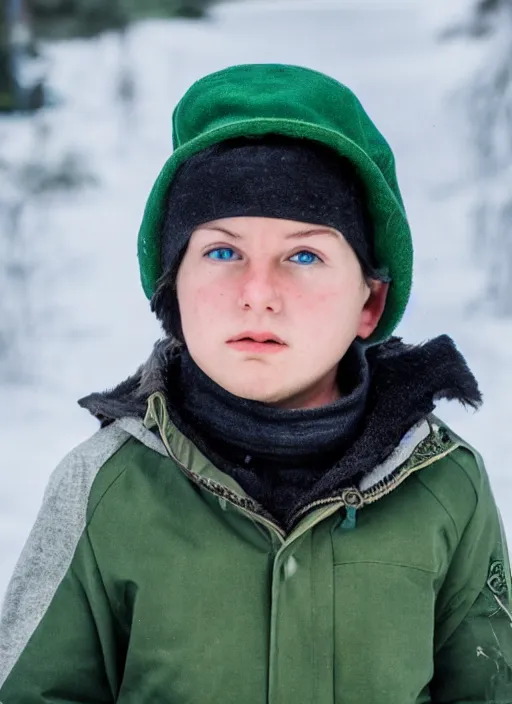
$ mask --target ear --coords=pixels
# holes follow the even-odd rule
[[[361,314],[360,323],[356,335],[362,339],[367,339],[375,330],[379,322],[385,308],[389,287],[389,283],[371,279],[368,283],[370,292]]]

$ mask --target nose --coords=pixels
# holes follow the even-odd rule
[[[282,307],[282,302],[275,277],[275,273],[271,272],[271,267],[267,265],[259,265],[251,264],[243,274],[240,284],[240,292],[239,303],[242,308],[249,309],[256,313],[262,313],[268,311],[278,313]]]

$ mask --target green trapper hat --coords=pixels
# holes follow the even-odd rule
[[[138,253],[142,285],[147,298],[151,298],[161,275],[160,237],[169,187],[178,168],[192,155],[218,142],[237,137],[259,136],[271,133],[317,141],[330,147],[354,164],[366,189],[368,209],[374,224],[374,249],[377,266],[389,274],[392,280],[384,313],[375,332],[367,342],[373,345],[387,339],[393,332],[404,314],[411,290],[413,253],[411,235],[396,177],[394,156],[390,147],[368,116],[356,96],[345,86],[323,73],[298,66],[275,64],[250,64],[233,66],[206,76],[194,83],[178,103],[173,114],[173,153],[165,164],[152,189],[147,202],[138,238]]]

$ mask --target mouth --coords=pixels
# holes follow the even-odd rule
[[[240,351],[251,352],[277,352],[285,349],[288,346],[280,338],[272,333],[254,333],[243,333],[227,341],[229,346]]]
[[[228,343],[247,342],[262,344],[286,346],[285,345],[284,341],[276,335],[270,332],[264,332],[260,333],[254,332],[245,332],[228,340]]]

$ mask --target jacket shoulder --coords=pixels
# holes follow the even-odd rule
[[[96,473],[90,487],[87,514],[87,524],[91,518],[99,504],[112,486],[116,483],[117,479],[130,467],[149,468],[155,460],[162,456],[168,457],[162,442],[138,420],[130,418],[124,418],[99,431],[99,433],[111,433],[102,439],[106,451],[100,461],[96,461]],[[92,459],[89,452],[88,460]]]
[[[129,439],[129,434],[115,423],[105,428],[100,429],[89,438],[70,451],[61,461],[51,475],[44,494],[42,511],[49,511],[53,507],[61,520],[66,515],[74,519],[74,523],[83,523],[86,513],[86,509],[91,493],[93,485],[99,473],[112,457],[116,455]],[[76,520],[79,514],[80,521]]]
[[[458,435],[444,422],[437,420],[450,439],[454,446],[452,451],[427,467],[416,473],[415,477],[436,499],[443,507],[452,519],[459,537],[477,510],[481,514],[485,513],[486,509],[494,511],[494,503],[488,475],[482,456],[473,446]]]

